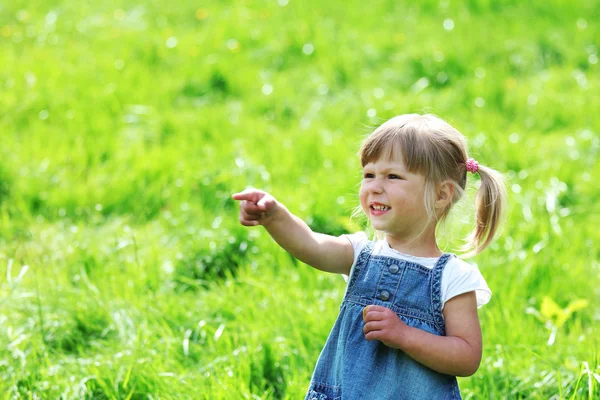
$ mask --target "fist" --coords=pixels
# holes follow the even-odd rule
[[[274,214],[277,209],[278,204],[274,197],[263,191],[256,189],[245,189],[247,190],[232,195],[232,199],[240,201],[240,223],[245,226],[254,226],[266,224]]]
[[[408,327],[398,316],[395,312],[385,307],[376,305],[371,305],[363,308],[363,321],[364,323],[363,330],[366,340],[370,341],[374,340],[378,340],[389,347],[399,349],[401,348],[402,339],[405,334]]]

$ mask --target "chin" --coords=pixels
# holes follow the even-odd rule
[[[386,224],[379,222],[379,223],[371,221],[371,225],[375,230],[380,231],[385,231],[387,227]]]

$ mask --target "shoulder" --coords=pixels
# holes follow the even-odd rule
[[[476,265],[467,262],[457,257],[451,257],[445,267],[442,278],[442,295],[444,303],[454,297],[471,291],[475,291],[477,299],[477,304],[479,308],[490,301],[492,293],[483,276]]]
[[[379,242],[370,240],[365,232],[362,231],[351,234],[346,234],[339,237],[344,237],[351,243],[354,253],[354,259],[350,271],[351,276],[357,263],[360,255],[364,248],[370,243],[374,243],[375,245],[373,251],[374,254],[377,254],[378,250],[378,246]],[[347,280],[348,277],[346,275],[345,278]]]
[[[344,237],[352,244],[355,254],[359,253],[370,241],[365,232],[361,231],[351,234],[346,234],[341,236]]]
[[[366,232],[362,231],[351,234],[340,235],[346,238],[352,245],[356,258],[360,254],[365,247],[370,243],[372,244],[372,255],[381,255],[390,256],[396,258],[402,258],[391,253],[385,241],[385,240],[373,238],[374,239],[369,238]]]
[[[449,259],[447,264],[445,268],[446,270],[450,270],[456,273],[464,274],[473,271],[479,271],[477,266],[473,264],[467,262],[460,258],[456,256],[449,257]]]

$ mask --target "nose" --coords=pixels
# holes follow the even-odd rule
[[[369,193],[373,193],[378,194],[383,192],[383,186],[379,179],[372,179],[370,182],[366,183],[366,187],[365,188]]]

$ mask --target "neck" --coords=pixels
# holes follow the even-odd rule
[[[427,229],[416,237],[408,238],[399,236],[386,232],[385,236],[389,246],[393,249],[403,253],[419,257],[440,257],[443,253],[439,248],[435,236],[435,227],[432,229]]]

